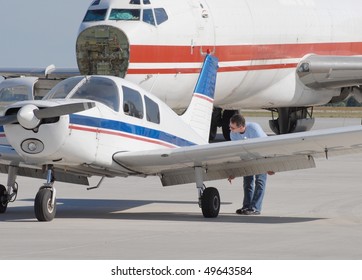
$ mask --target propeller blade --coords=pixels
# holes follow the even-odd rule
[[[0,118],[0,125],[2,126],[7,124],[16,123],[17,121],[17,116],[15,113],[14,115],[10,115],[2,116]]]
[[[90,109],[96,106],[94,102],[83,102],[81,103],[77,103],[67,104],[36,110],[34,110],[34,115],[39,119],[57,117],[74,113]]]

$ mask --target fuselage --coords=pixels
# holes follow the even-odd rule
[[[167,149],[208,143],[207,139],[203,139],[198,133],[165,104],[156,97],[137,86],[123,79],[107,76],[95,76],[89,77],[79,76],[62,81],[53,88],[43,100],[33,100],[17,102],[6,108],[6,115],[17,115],[17,121],[4,125],[4,130],[0,132],[1,141],[7,140],[10,144],[23,159],[25,163],[37,165],[52,164],[59,166],[82,166],[83,169],[88,166],[105,169],[109,171],[122,169],[119,165],[113,161],[113,154],[118,153],[159,149]],[[38,119],[34,117],[34,110],[41,110],[48,107],[59,111],[59,106],[88,102],[94,102],[95,106],[84,111]]]
[[[215,106],[229,109],[250,108],[268,108],[298,106],[310,106],[328,103],[331,98],[340,94],[340,89],[327,89],[313,90],[303,85],[296,76],[296,69],[299,61],[308,54],[331,55],[362,55],[362,20],[360,13],[362,2],[357,0],[273,0],[269,1],[257,0],[190,0],[186,1],[152,0],[102,0],[95,1],[90,7],[80,27],[77,43],[77,58],[79,68],[82,74],[109,74],[124,77],[156,95],[174,109],[186,108],[190,101],[191,93],[201,67],[205,53],[213,53],[219,60],[218,78],[216,83]]]

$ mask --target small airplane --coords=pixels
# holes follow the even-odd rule
[[[0,212],[5,213],[9,203],[16,199],[18,188],[16,181],[17,175],[47,179],[37,193],[34,203],[35,216],[40,221],[51,221],[56,215],[56,191],[54,184],[55,180],[78,184],[89,185],[88,176],[100,176],[99,186],[105,177],[152,176],[159,176],[163,186],[191,183],[195,183],[198,191],[198,200],[204,217],[213,218],[218,216],[220,209],[220,195],[215,187],[205,187],[204,181],[264,173],[271,171],[277,172],[315,167],[314,157],[362,151],[362,126],[300,133],[239,141],[208,144],[208,139],[218,65],[218,59],[211,55],[206,55],[190,104],[184,114],[180,116],[158,98],[134,84],[119,77],[97,75],[72,77],[60,82],[41,100],[30,100],[17,102],[8,106],[0,120],[3,129],[0,133],[0,171],[8,173],[7,187],[0,185]]]
[[[165,102],[175,111],[183,111],[189,104],[193,87],[200,71],[205,53],[212,53],[219,58],[218,78],[214,103],[215,109],[212,121],[212,136],[218,125],[222,124],[224,137],[229,138],[229,119],[235,110],[247,108],[262,108],[273,112],[269,125],[276,134],[282,134],[309,130],[314,124],[312,107],[342,101],[352,96],[362,103],[362,56],[361,16],[362,0],[273,0],[269,1],[259,0],[196,0],[180,1],[158,0],[92,0],[81,22],[75,46],[78,69],[71,71],[49,67],[43,71],[31,69],[23,70],[6,68],[0,69],[0,73],[7,77],[14,75],[33,75],[56,82],[77,72],[83,75],[112,75],[124,78],[151,92]]]

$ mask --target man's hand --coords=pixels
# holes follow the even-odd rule
[[[234,175],[230,175],[228,178],[229,183],[231,184],[233,179],[235,179],[235,176]]]

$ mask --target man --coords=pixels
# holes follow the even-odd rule
[[[242,215],[260,215],[264,196],[267,176],[267,174],[258,174],[251,176],[244,176],[244,181],[243,185],[244,191],[244,195],[243,204],[242,208],[236,210],[236,213]],[[233,115],[230,120],[230,138],[232,141],[237,140],[249,139],[252,138],[267,137],[266,133],[262,129],[259,124],[250,122],[246,123],[244,117],[239,114]],[[231,176],[228,179],[230,183],[233,178],[235,177]],[[275,173],[271,171],[268,171],[269,176]]]

